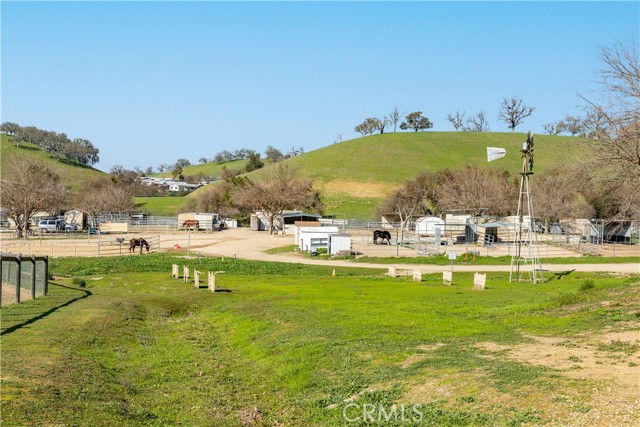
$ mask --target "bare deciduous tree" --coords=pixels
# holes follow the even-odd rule
[[[474,132],[488,132],[490,131],[486,115],[484,111],[481,111],[475,115],[470,117],[467,121],[464,130]]]
[[[454,127],[456,131],[465,129],[464,128],[464,123],[465,112],[459,113],[461,112],[457,111],[453,114],[449,113],[447,117],[447,121],[449,121]]]
[[[437,202],[440,210],[454,211],[459,210],[475,216],[486,214],[500,216],[511,212],[515,203],[515,185],[507,171],[499,171],[472,166],[468,166],[463,169],[451,170],[446,169],[440,172],[443,176],[438,191]]]
[[[399,216],[400,222],[400,233],[399,241],[403,243],[404,232],[409,220],[417,213],[422,211],[426,201],[427,189],[419,179],[414,179],[406,182],[387,197],[378,208],[378,214],[383,215],[389,213],[393,213]]]
[[[566,166],[561,166],[549,169],[540,174],[536,175],[536,179],[531,181],[531,191],[534,210],[536,217],[542,219],[546,224],[550,221],[558,221],[571,218],[591,218],[595,212],[592,206],[585,198],[581,192],[581,179],[579,174],[575,170],[566,168]]]
[[[6,178],[1,180],[0,197],[6,215],[17,224],[17,237],[27,237],[29,228],[29,221],[37,212],[44,211],[51,213],[57,213],[62,208],[68,197],[68,189],[62,184],[58,171],[41,160],[26,156],[15,156],[3,174]]]
[[[585,99],[587,103],[591,137],[586,140],[584,144],[588,147],[589,161],[588,167],[596,171],[602,181],[630,181],[639,184],[640,178],[640,66],[636,41],[626,44],[618,44],[611,48],[603,48],[600,53],[603,64],[601,87],[606,104],[601,105]]]
[[[557,135],[561,133],[561,129],[559,127],[559,122],[551,122],[553,123],[548,123],[544,125],[543,124],[543,129],[546,135]]]
[[[194,204],[190,207],[190,211],[217,213],[222,217],[228,217],[239,212],[238,208],[233,205],[232,198],[232,194],[233,184],[229,181],[223,181],[217,183],[197,197]]]
[[[95,227],[97,215],[108,213],[116,213],[129,212],[135,208],[130,192],[127,187],[113,183],[110,179],[100,179],[88,183],[76,196],[75,202],[78,209],[88,214]]]
[[[298,169],[286,163],[277,163],[266,170],[258,178],[246,179],[234,189],[233,199],[237,204],[253,210],[259,210],[267,217],[270,225],[270,233],[273,234],[276,226],[276,218],[282,215],[284,210],[295,209],[308,209],[321,210],[319,194],[313,187],[312,181],[300,177]]]
[[[401,113],[397,107],[393,107],[395,108],[389,113],[388,118],[390,124],[393,125],[393,129],[394,133],[396,132],[398,123],[400,122],[405,113]]]
[[[498,118],[507,123],[509,129],[514,132],[516,127],[527,117],[531,115],[535,109],[535,107],[531,107],[524,104],[523,100],[518,98],[513,97],[512,99],[504,98],[501,105]]]

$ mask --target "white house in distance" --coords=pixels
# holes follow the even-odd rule
[[[435,235],[436,231],[436,228],[440,228],[440,230],[444,232],[445,222],[442,218],[436,217],[431,216],[429,217],[421,217],[415,221],[415,230],[416,234],[421,235]]]
[[[181,191],[185,191],[190,192],[200,187],[202,185],[198,184],[191,184],[184,182],[174,182],[170,184],[169,185],[169,191],[176,192]]]

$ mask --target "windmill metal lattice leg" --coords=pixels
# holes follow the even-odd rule
[[[525,280],[531,281],[535,284],[539,281],[544,282],[537,241],[537,236],[534,232],[535,218],[534,216],[529,183],[530,168],[532,164],[530,157],[531,153],[523,150],[524,153],[517,212],[517,217],[518,223],[516,224],[514,244],[512,255],[510,273],[510,282],[516,281],[520,282]]]

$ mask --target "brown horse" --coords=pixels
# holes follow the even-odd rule
[[[183,222],[181,228],[184,229],[198,230],[199,228],[199,221],[197,220],[187,220]]]
[[[135,253],[135,249],[139,247],[141,248],[142,246],[146,247],[146,250],[148,254],[150,250],[150,246],[149,244],[145,239],[141,238],[132,238],[134,239],[130,239],[129,244],[130,244],[129,248],[129,252],[131,253]]]

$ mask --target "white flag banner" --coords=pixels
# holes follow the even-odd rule
[[[487,147],[487,160],[488,162],[504,157],[506,154],[506,150],[503,148],[491,147]]]

